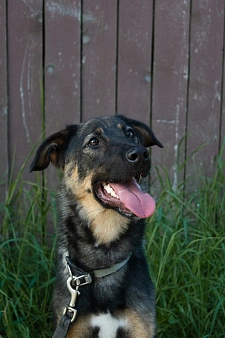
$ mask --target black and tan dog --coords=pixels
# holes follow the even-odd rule
[[[71,125],[46,139],[39,148],[29,171],[44,170],[51,162],[63,172],[62,188],[59,197],[60,218],[59,227],[58,267],[54,297],[54,309],[57,327],[54,337],[95,338],[147,338],[156,337],[155,304],[155,294],[153,285],[149,276],[146,260],[143,250],[144,219],[152,215],[155,209],[155,202],[149,194],[143,192],[139,185],[142,178],[148,175],[150,168],[149,152],[146,148],[155,145],[162,146],[149,127],[140,122],[118,115],[90,119],[86,122],[78,125]]]

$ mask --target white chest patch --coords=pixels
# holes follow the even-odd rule
[[[125,319],[119,318],[115,318],[109,313],[105,313],[107,314],[101,314],[97,316],[95,316],[95,315],[91,317],[90,323],[92,327],[99,327],[100,329],[98,338],[106,338],[104,337],[111,338],[115,338],[116,336],[117,330],[120,328],[126,328],[127,326],[127,322]]]

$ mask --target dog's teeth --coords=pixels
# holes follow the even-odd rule
[[[111,187],[109,184],[103,184],[103,186],[107,193],[111,195],[113,197],[118,198],[118,197],[115,192]]]

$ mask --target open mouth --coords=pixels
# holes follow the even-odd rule
[[[148,194],[143,192],[136,179],[133,177],[125,181],[118,183],[104,182],[98,183],[95,191],[97,197],[102,203],[107,205],[110,207],[118,209],[119,212],[125,216],[128,217],[136,216],[140,218],[148,218],[154,213],[155,209],[155,202],[153,198]]]

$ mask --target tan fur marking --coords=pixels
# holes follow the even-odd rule
[[[155,330],[155,326],[154,319],[151,319],[151,316],[149,315],[148,321],[139,316],[134,310],[128,309],[124,311],[124,317],[127,319],[128,323],[129,330],[131,335],[131,338],[153,338],[154,336]]]
[[[90,323],[90,316],[84,316],[75,321],[74,325],[71,327],[67,336],[67,338],[81,338],[88,337],[91,333],[92,329],[89,323]]]
[[[95,131],[96,134],[102,134],[103,133],[103,129],[99,127],[99,129],[98,127]]]
[[[148,319],[148,321],[139,316],[135,311],[131,309],[126,309],[128,310],[118,312],[115,318],[119,319],[123,319],[127,322],[126,327],[129,332],[129,338],[154,338],[155,328],[154,320]],[[89,314],[89,316],[85,316],[78,319],[73,325],[68,333],[67,338],[84,338],[91,334],[93,327],[90,325],[91,317]]]
[[[50,159],[53,165],[56,165],[57,157],[57,153],[56,152],[52,152],[50,155]]]
[[[92,196],[88,197],[80,203],[82,207],[80,213],[83,218],[88,218],[89,223],[92,231],[96,239],[99,244],[106,244],[118,239],[121,234],[125,232],[128,226],[128,220],[123,217],[113,210],[109,209],[105,209],[100,205],[98,203]]]
[[[92,173],[82,181],[79,179],[78,172],[77,168],[74,168],[72,176],[67,175],[68,169],[65,170],[65,184],[69,186],[72,190],[76,198],[80,205],[79,213],[81,217],[89,223],[89,225],[98,244],[106,244],[118,239],[121,234],[125,232],[128,227],[129,220],[120,215],[112,209],[105,208],[98,203],[94,197],[92,192],[88,194],[88,191],[92,191],[91,181],[93,173]]]
[[[118,128],[122,130],[123,128],[122,124],[118,123],[117,126]]]

